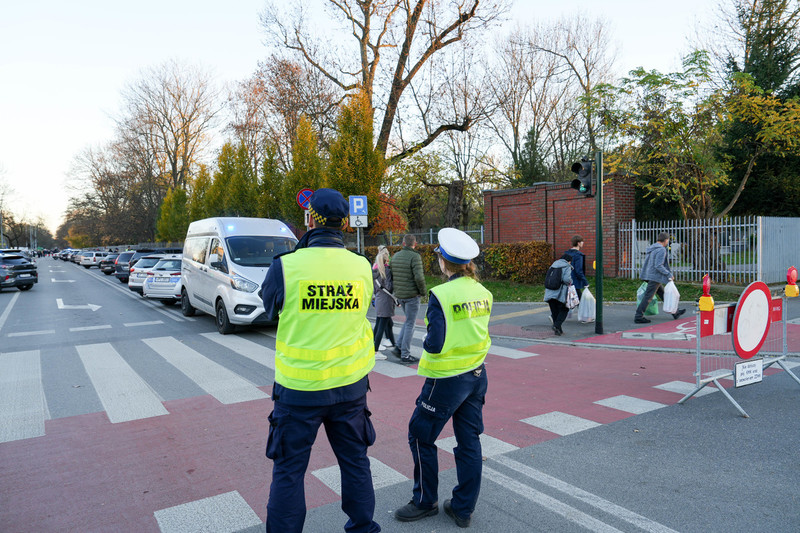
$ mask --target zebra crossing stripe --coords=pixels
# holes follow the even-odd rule
[[[660,403],[624,395],[620,395],[615,397],[604,399],[592,403],[635,414],[640,414],[665,407],[665,404]]]
[[[482,454],[485,457],[492,457],[520,449],[516,446],[485,434],[480,434],[479,439],[480,439]],[[435,445],[440,449],[449,453],[452,453],[457,444],[455,436],[451,436],[435,441]]]
[[[242,497],[238,491],[229,492],[157,511],[153,514],[159,526],[161,533],[191,533],[202,532],[231,533],[254,527],[261,526],[262,522],[258,516]]]
[[[49,418],[42,382],[40,350],[0,353],[0,443],[36,437],[45,436],[45,420]]]
[[[202,336],[238,354],[250,359],[255,362],[265,366],[275,371],[275,350],[235,335],[223,335],[217,332],[212,333],[203,333]]]
[[[254,384],[185,345],[173,337],[159,337],[142,340],[146,344],[200,387],[223,404],[229,404],[261,399],[270,397],[258,388]]]
[[[77,345],[76,349],[99,398],[110,421],[116,423],[169,414],[160,399],[144,380],[134,371],[109,342],[89,345]]]
[[[674,381],[667,383],[654,386],[654,388],[685,395],[695,391],[696,387],[694,383],[692,383],[681,381]],[[718,392],[718,389],[714,388],[711,386],[707,386],[694,394],[697,397]]]
[[[407,477],[373,457],[369,456],[370,466],[373,484],[375,490],[408,481]],[[341,496],[341,475],[339,465],[336,465],[312,471],[312,475],[316,477],[329,488],[338,495]]]
[[[521,420],[521,422],[531,425],[562,436],[568,435],[596,427],[602,425],[593,421],[558,411],[551,412]]]

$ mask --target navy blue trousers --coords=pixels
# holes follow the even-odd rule
[[[451,505],[456,515],[463,518],[470,517],[475,507],[480,490],[482,466],[482,454],[479,436],[483,431],[482,411],[488,384],[485,368],[481,366],[482,372],[477,377],[473,371],[447,378],[426,379],[409,424],[409,442],[414,462],[413,500],[418,507],[424,509],[434,508],[438,501],[438,451],[435,442],[447,421],[452,418],[457,445],[454,450],[458,483],[452,492]]]
[[[306,512],[304,484],[304,477],[308,466],[311,450],[321,424],[325,427],[326,434],[336,457],[341,471],[341,487],[342,509],[349,518],[343,529],[349,533],[380,533],[381,528],[373,519],[375,499],[367,448],[375,442],[375,434],[365,396],[356,400],[325,406],[314,407],[287,405],[275,400],[273,412],[269,415],[270,427],[266,456],[274,461],[267,511],[266,532],[271,533],[302,533]]]

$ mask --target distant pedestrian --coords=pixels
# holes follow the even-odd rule
[[[572,248],[566,251],[572,258],[571,262],[572,270],[572,283],[576,290],[579,300],[584,288],[588,287],[588,281],[585,275],[585,256],[581,251],[584,245],[584,241],[581,236],[575,235],[572,239]]]
[[[660,232],[657,237],[657,241],[647,248],[639,278],[647,282],[647,287],[641,301],[636,309],[634,323],[648,323],[651,321],[644,317],[644,313],[656,293],[663,300],[664,295],[663,286],[674,279],[669,263],[667,249],[670,240],[668,232]],[[685,313],[687,309],[679,309],[676,313],[672,313],[673,318],[677,319]]]
[[[405,321],[397,337],[397,343],[393,353],[400,358],[404,364],[412,364],[418,362],[418,358],[411,355],[410,350],[417,314],[419,310],[421,296],[426,294],[426,286],[420,254],[414,250],[416,246],[416,239],[413,235],[407,234],[403,237],[403,248],[394,255],[391,260],[391,267],[393,278],[394,295],[403,309],[405,316]]]
[[[488,382],[484,361],[491,343],[488,329],[493,299],[492,294],[478,282],[473,258],[479,254],[479,247],[469,235],[454,228],[444,228],[438,232],[439,245],[436,250],[440,269],[450,280],[431,289],[426,317],[428,328],[417,373],[426,378],[409,423],[409,443],[414,463],[414,479],[411,502],[395,511],[397,521],[410,522],[438,514],[438,448],[435,443],[446,423],[451,419],[456,442],[455,455],[457,484],[452,491],[452,497],[444,500],[442,508],[459,528],[469,527],[480,489],[483,459],[480,438],[483,428],[482,411],[486,396]]]
[[[386,360],[386,355],[380,353],[380,344],[384,333],[392,348],[396,347],[393,329],[393,323],[392,319],[397,305],[395,297],[391,294],[393,289],[393,279],[390,264],[390,255],[388,249],[384,246],[380,246],[373,267],[374,293],[376,316],[374,331],[375,360]]]
[[[572,269],[571,265],[572,255],[566,252],[550,266],[551,269],[561,269],[561,282],[558,288],[545,288],[544,300],[548,302],[551,312],[552,328],[555,334],[559,336],[563,334],[562,325],[567,317],[569,310],[566,304],[568,291],[569,286],[572,284]]]

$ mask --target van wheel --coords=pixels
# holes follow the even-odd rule
[[[29,285],[23,285],[18,287],[19,290],[21,291],[25,291],[29,290],[34,286],[31,284],[27,284]]]
[[[182,288],[180,301],[181,305],[181,311],[183,315],[189,317],[195,315],[195,309],[190,303],[188,295],[186,290]]]
[[[221,299],[217,301],[216,308],[216,323],[219,333],[225,335],[231,333],[235,330],[235,326],[230,323],[226,309],[224,304]]]

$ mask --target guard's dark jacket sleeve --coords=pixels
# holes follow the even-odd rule
[[[433,293],[429,291],[429,298],[426,316],[428,322],[427,327],[427,334],[423,344],[424,350],[429,353],[440,353],[444,344],[446,333],[446,323],[443,310],[439,301]]]
[[[269,320],[273,321],[276,320],[283,306],[285,296],[284,291],[283,268],[281,259],[279,257],[274,259],[269,268],[261,289],[261,294],[265,312]]]

